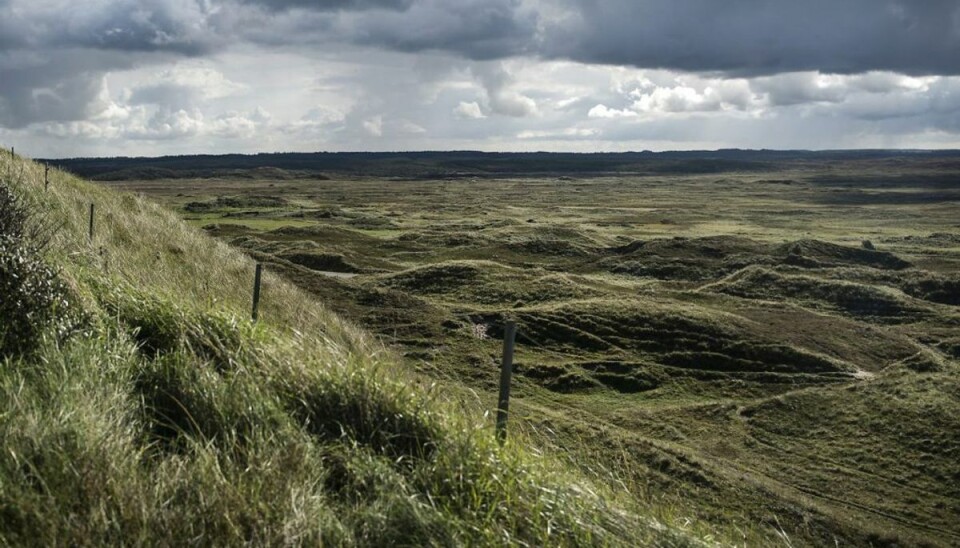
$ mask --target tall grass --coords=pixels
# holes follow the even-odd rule
[[[249,258],[181,223],[173,214],[140,197],[112,192],[54,170],[48,190],[43,189],[43,167],[22,159],[0,161],[0,178],[38,214],[57,219],[59,227],[43,260],[55,265],[85,323],[68,339],[45,331],[35,353],[9,356],[0,365],[0,544],[86,545],[93,544],[150,544],[491,545],[700,545],[704,541],[654,519],[611,490],[588,480],[555,459],[513,443],[499,448],[485,424],[397,365],[388,351],[299,290],[267,273],[259,324],[248,321],[253,266]],[[95,238],[87,239],[87,211],[89,202],[96,203]]]

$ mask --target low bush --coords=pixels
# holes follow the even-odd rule
[[[41,254],[44,243],[42,237],[42,225],[34,220],[27,208],[8,183],[0,181],[0,317],[3,321],[0,325],[0,358],[28,354],[34,351],[40,342],[42,334],[52,327],[60,336],[69,331],[74,321],[69,311],[68,289],[59,278],[55,270],[43,262]]]

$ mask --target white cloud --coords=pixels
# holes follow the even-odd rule
[[[545,130],[528,130],[519,132],[516,137],[519,139],[528,140],[535,139],[552,140],[559,139],[563,140],[578,139],[586,139],[598,136],[601,132],[595,128],[577,128],[571,127],[559,131]]]
[[[576,97],[571,97],[557,101],[554,104],[555,108],[560,109],[564,109],[583,99],[583,98],[579,96],[574,96]]]
[[[588,118],[613,118],[634,117],[638,116],[638,112],[627,109],[612,109],[602,104],[598,104],[588,111]]]
[[[383,136],[383,121],[381,116],[375,116],[362,121],[362,127],[366,133],[372,136],[379,137]]]
[[[4,133],[4,140],[34,155],[142,155],[268,151],[460,149],[499,150],[613,150],[714,147],[818,148],[874,146],[917,146],[921,143],[960,146],[960,78],[877,73],[830,75],[808,72],[758,77],[738,77],[524,59],[472,62],[436,54],[415,55],[349,50],[322,59],[296,52],[270,53],[254,50],[212,58],[120,71],[92,84],[89,110],[82,119],[38,123]],[[41,102],[56,105],[66,90],[52,89]]]
[[[491,110],[495,113],[513,117],[525,117],[538,114],[538,110],[536,102],[531,98],[515,92],[499,90],[490,95],[488,98]]]
[[[156,79],[156,83],[166,83],[193,88],[199,90],[205,99],[213,99],[225,97],[246,89],[246,85],[234,82],[226,78],[224,74],[212,68],[204,66],[193,66],[185,64],[179,64],[171,69],[161,72]]]
[[[507,116],[520,118],[539,114],[537,103],[534,99],[521,93],[515,89],[515,76],[504,62],[490,64],[486,63],[475,65],[473,69],[485,91],[487,104],[493,113]]]
[[[454,115],[458,118],[463,119],[479,119],[486,118],[479,105],[476,101],[470,102],[461,101],[453,110]]]
[[[327,125],[342,122],[345,118],[345,113],[337,109],[323,106],[312,107],[301,119],[301,122],[310,124]]]
[[[765,0],[765,10],[752,3],[709,0],[348,0],[333,2],[301,0],[0,0],[5,8],[0,23],[0,126],[6,138],[19,141],[45,155],[51,150],[116,153],[225,152],[269,146],[296,150],[378,148],[511,147],[520,132],[549,135],[586,124],[601,131],[592,137],[613,149],[655,142],[635,140],[651,124],[675,137],[655,140],[683,146],[716,142],[726,146],[831,146],[808,128],[829,125],[832,142],[852,147],[881,135],[891,144],[908,134],[941,143],[960,142],[956,85],[951,75],[960,75],[960,7],[955,0],[929,2],[858,0],[805,2]],[[726,126],[723,137],[703,141],[696,135]],[[270,112],[269,120],[253,113],[258,106]],[[486,116],[484,123],[461,122]],[[521,146],[537,146],[533,137]]]
[[[160,109],[147,119],[143,118],[144,111],[138,110],[139,115],[131,124],[123,126],[122,133],[126,138],[152,140],[181,139],[192,137],[200,134],[204,126],[204,115],[198,110],[188,111],[181,109],[175,111],[164,109]]]
[[[633,105],[634,109],[641,112],[696,112],[721,110],[721,100],[714,90],[708,86],[702,92],[688,86],[681,85],[673,87],[659,87],[648,93],[640,93]]]
[[[401,120],[398,125],[398,131],[402,133],[409,134],[422,134],[427,133],[427,130],[423,127],[411,121],[407,120]]]
[[[928,77],[922,78],[911,77],[889,72],[869,72],[864,74],[854,76],[849,79],[851,86],[870,93],[887,93],[908,90],[920,90],[926,88],[930,83],[937,79]]]
[[[235,112],[231,112],[219,117],[205,127],[205,131],[213,135],[233,139],[246,138],[248,139],[253,137],[257,134],[258,122],[252,119],[252,116],[257,114],[246,115]]]
[[[754,79],[751,83],[751,88],[760,93],[765,94],[769,103],[774,106],[784,106],[801,105],[815,103],[837,103],[842,101],[847,91],[847,78],[837,75],[825,75],[814,72],[789,73]]]

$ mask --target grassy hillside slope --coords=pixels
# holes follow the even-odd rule
[[[192,180],[124,181],[111,186],[148,193],[192,224],[243,250],[344,317],[363,325],[405,358],[405,365],[452,387],[471,387],[487,408],[493,406],[504,316],[519,321],[511,428],[524,427],[540,446],[554,447],[575,465],[610,468],[643,505],[661,505],[666,498],[697,521],[733,528],[761,524],[786,531],[794,545],[895,546],[953,546],[960,537],[960,397],[960,239],[956,217],[958,170],[929,158],[898,166],[885,161],[813,162],[801,169],[779,164],[768,171],[706,176],[541,177],[412,181],[378,178],[280,179],[273,175]]]
[[[637,508],[603,484],[515,441],[499,449],[484,418],[467,414],[454,400],[398,367],[389,352],[296,288],[266,273],[260,323],[248,321],[253,264],[246,256],[182,223],[174,214],[138,196],[116,193],[53,170],[46,190],[42,165],[5,155],[0,162],[2,183],[30,213],[29,223],[56,226],[41,258],[58,273],[48,284],[60,298],[33,303],[2,295],[14,312],[36,320],[36,332],[0,350],[0,544],[216,544],[441,545],[474,544],[687,546],[713,542],[705,533],[675,527],[667,509]],[[40,260],[35,241],[11,239],[0,254],[19,248],[16,264]],[[95,236],[87,239],[88,204],[96,205]],[[3,319],[3,330],[12,329],[12,316]]]

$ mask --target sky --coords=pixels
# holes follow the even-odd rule
[[[99,156],[367,150],[607,151],[739,148],[816,149],[847,148],[960,148],[960,0],[83,0],[0,0],[0,143],[36,157]]]

